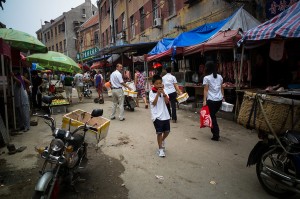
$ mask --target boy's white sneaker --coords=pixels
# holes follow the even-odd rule
[[[159,157],[165,157],[165,154],[163,149],[159,149],[158,153]]]

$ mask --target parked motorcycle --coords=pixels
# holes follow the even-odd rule
[[[250,166],[256,164],[256,173],[259,181],[265,191],[272,195],[276,197],[283,198],[289,197],[297,193],[300,194],[300,132],[287,131],[280,135],[276,136],[272,136],[260,133],[259,136],[264,140],[258,142],[252,150],[250,154],[248,159],[247,166]]]
[[[83,89],[83,96],[89,98],[93,97],[92,96],[92,91],[90,89],[90,84],[89,83],[85,83]]]
[[[49,146],[42,148],[37,149],[43,159],[45,159],[44,163],[40,172],[41,175],[36,185],[34,194],[32,198],[35,199],[42,199],[57,198],[60,185],[64,184],[69,186],[75,190],[74,184],[81,180],[79,174],[78,169],[82,168],[84,161],[86,164],[87,158],[87,144],[85,141],[85,136],[87,131],[90,130],[97,131],[97,129],[92,126],[86,124],[91,120],[88,120],[85,124],[78,127],[73,131],[56,128],[55,120],[51,117],[47,115],[35,115],[44,119],[46,124],[49,125],[52,131],[53,138]],[[91,118],[96,117],[102,116],[104,110],[100,109],[94,109],[91,114]]]

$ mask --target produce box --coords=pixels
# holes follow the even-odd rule
[[[91,133],[95,134],[98,142],[106,137],[109,129],[110,122],[111,121],[103,117],[95,117],[91,119],[91,113],[78,109],[76,110],[64,115],[62,119],[62,128],[64,129],[68,129],[70,124],[72,128],[70,129],[73,130],[80,125],[84,125],[84,123],[88,121],[88,125],[94,126],[97,130],[97,132],[90,130]]]
[[[51,104],[50,105],[50,106],[65,105],[69,105],[69,102],[65,99],[53,99]]]
[[[179,104],[180,103],[185,102],[189,97],[188,93],[183,93],[183,94],[179,96],[176,98]]]
[[[263,108],[265,111],[268,119],[270,123],[276,134],[281,134],[287,130],[291,130],[294,126],[294,130],[300,131],[300,119],[299,121],[300,113],[300,101],[281,97],[266,95],[262,95],[263,103],[262,101]],[[240,110],[238,117],[237,122],[247,128],[254,129],[267,133],[271,133],[271,132],[266,122],[261,109],[259,103],[255,103],[257,93],[245,92]],[[254,112],[256,108],[256,113]]]
[[[51,114],[56,115],[54,114],[65,113],[67,112],[67,108],[66,105],[59,105],[55,106],[51,106],[50,111],[51,109]]]

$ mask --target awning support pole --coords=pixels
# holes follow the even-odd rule
[[[6,87],[7,79],[5,83],[5,71],[4,60],[4,56],[2,53],[1,58],[2,73],[3,79],[2,84],[3,92],[5,112],[5,121],[6,129],[2,132],[6,131],[6,137],[3,136],[3,138],[5,142],[5,143],[9,143],[10,138],[9,135],[8,117],[7,104],[7,96],[6,89],[7,85]]]
[[[241,60],[240,69],[239,78],[238,89],[240,89],[242,76],[243,64],[244,50],[244,44],[242,48]]]

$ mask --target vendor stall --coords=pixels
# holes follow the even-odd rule
[[[300,92],[300,61],[299,57],[300,47],[300,2],[296,2],[289,8],[270,20],[246,32],[243,37],[239,42],[242,46],[242,53],[246,49],[253,49],[254,52],[252,57],[255,59],[255,63],[253,67],[253,84],[259,85],[260,89],[256,89],[255,93],[265,94],[265,96],[276,97],[283,97],[286,99],[295,100],[299,100]],[[240,112],[244,109],[244,105],[245,97]],[[277,104],[278,107],[283,104],[279,101]],[[238,92],[243,94],[246,92],[240,91]],[[240,65],[242,71],[244,66]]]

